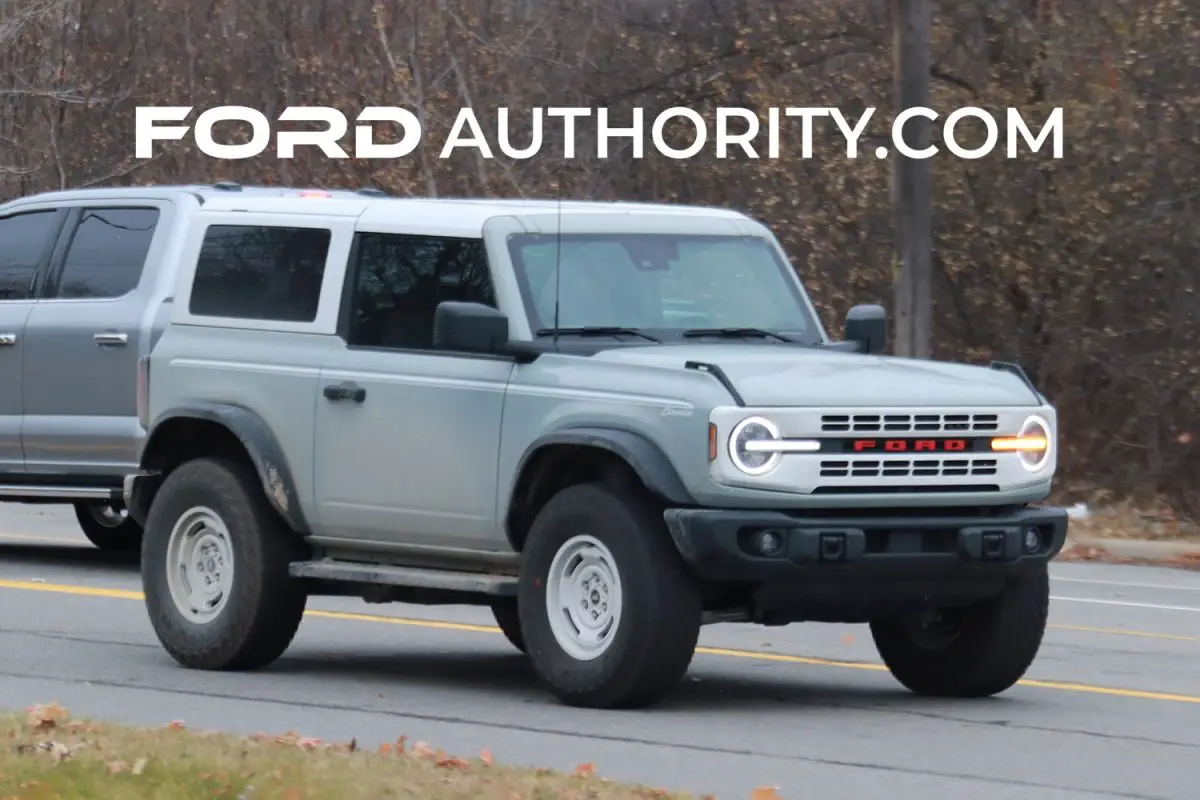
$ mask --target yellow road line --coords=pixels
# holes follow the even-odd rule
[[[1059,630],[1111,635],[1115,635],[1146,638],[1175,641],[1200,642],[1200,636],[1194,636],[1157,633],[1115,628],[1085,626],[1061,624],[1052,624],[1047,627]]]
[[[1071,682],[1030,679],[1022,679],[1018,685],[1029,687],[1107,696],[1195,704],[1200,704],[1200,696],[1099,686]],[[696,649],[696,653],[714,656],[881,672],[888,671],[884,664],[816,658],[777,653],[701,646]],[[489,633],[500,633],[499,627],[344,612],[308,610],[306,616],[328,619],[401,625],[433,629]],[[144,599],[143,593],[129,590],[46,583],[31,581],[0,580],[0,588],[106,598],[138,600]],[[1109,629],[1096,629],[1096,632],[1107,632]]]

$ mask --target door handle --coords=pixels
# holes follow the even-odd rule
[[[351,383],[343,383],[341,384],[334,384],[325,386],[323,390],[324,397],[332,401],[339,401],[348,400],[358,403],[364,403],[366,395],[366,389]]]
[[[93,338],[97,345],[102,346],[125,346],[128,342],[128,335],[124,333],[110,332],[101,332],[94,334]]]
[[[0,346],[12,346],[16,344],[17,340],[16,334],[12,333],[0,333]]]

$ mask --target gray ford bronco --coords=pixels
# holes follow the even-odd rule
[[[485,605],[549,690],[565,704],[606,708],[646,706],[662,698],[686,674],[703,623],[867,622],[883,661],[902,685],[922,695],[973,697],[1002,693],[1022,677],[1040,648],[1048,611],[1048,562],[1065,544],[1066,512],[1044,507],[1056,465],[1056,413],[1018,366],[999,363],[979,367],[882,356],[886,320],[878,305],[851,309],[842,341],[831,341],[777,239],[762,225],[732,210],[620,203],[214,197],[195,213],[178,251],[180,276],[164,333],[140,366],[139,418],[146,431],[137,472],[124,479],[124,503],[145,530],[141,560],[147,611],[162,645],[178,663],[202,670],[264,668],[289,647],[310,596],[343,594],[373,602]]]

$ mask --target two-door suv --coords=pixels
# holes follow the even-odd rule
[[[686,673],[704,623],[867,622],[882,658],[898,681],[919,694],[964,697],[1003,692],[1023,676],[1040,647],[1048,611],[1048,562],[1065,543],[1066,512],[1033,505],[1048,498],[1056,463],[1056,412],[1014,365],[971,366],[882,356],[886,321],[879,305],[851,309],[842,342],[831,341],[775,236],[744,214],[716,209],[627,203],[215,196],[196,210],[176,251],[181,265],[165,331],[139,369],[139,416],[147,432],[137,473],[125,478],[124,503],[145,529],[141,567],[149,616],[165,649],[181,664],[198,669],[254,669],[281,657],[294,636],[310,595],[350,595],[374,602],[486,605],[547,687],[564,703],[595,707],[641,707],[662,698]]]

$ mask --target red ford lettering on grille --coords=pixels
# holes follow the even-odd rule
[[[968,449],[968,441],[963,439],[925,439],[915,440],[897,439],[883,440],[881,445],[880,441],[868,439],[853,440],[852,449],[856,452],[874,452],[881,449],[886,452],[960,452]]]

